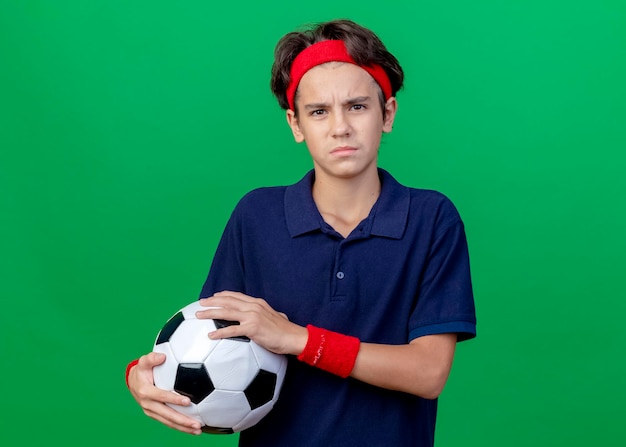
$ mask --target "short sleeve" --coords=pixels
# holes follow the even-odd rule
[[[476,336],[476,321],[474,301],[471,280],[468,247],[463,223],[458,217],[434,240],[429,255],[419,289],[416,306],[411,316],[409,325],[410,331],[409,336],[410,340],[421,336],[445,333],[456,333],[459,341],[470,339]]]
[[[241,218],[237,208],[235,208],[225,228],[215,253],[213,259],[207,278],[201,290],[200,298],[208,297],[220,291],[228,290],[246,293],[245,292],[244,269],[241,230]]]

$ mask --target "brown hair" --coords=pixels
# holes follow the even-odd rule
[[[368,65],[377,64],[383,67],[390,80],[393,96],[402,88],[404,76],[403,70],[397,60],[386,48],[382,42],[372,31],[349,20],[341,19],[314,25],[299,31],[290,32],[281,38],[275,47],[270,86],[272,91],[282,108],[286,110],[289,106],[286,91],[290,81],[290,72],[292,64],[297,55],[308,46],[324,40],[343,40],[348,52],[358,65]],[[384,97],[381,91],[382,104],[384,104]]]

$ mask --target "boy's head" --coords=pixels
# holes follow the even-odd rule
[[[297,114],[297,89],[300,78],[311,68],[322,63],[334,61],[349,62],[359,66],[368,72],[378,84],[381,108],[389,97],[394,96],[403,84],[403,71],[397,60],[385,47],[379,38],[371,31],[349,20],[336,20],[320,24],[312,28],[286,34],[278,43],[275,50],[271,81],[271,88],[283,110],[291,109]]]

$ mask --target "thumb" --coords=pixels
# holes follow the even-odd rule
[[[159,365],[163,363],[166,359],[166,355],[162,353],[156,352],[150,352],[149,354],[145,356],[145,358],[147,365],[145,366],[151,367]]]

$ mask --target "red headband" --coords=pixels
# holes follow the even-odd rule
[[[384,69],[379,64],[374,64],[367,66],[357,64],[349,54],[343,41],[341,40],[325,40],[314,44],[306,48],[296,56],[292,64],[290,72],[290,81],[286,93],[289,104],[291,110],[295,110],[295,94],[300,81],[306,72],[316,66],[329,62],[345,62],[357,65],[369,73],[379,85],[384,93],[385,99],[389,99],[392,95],[392,90],[390,80]]]

